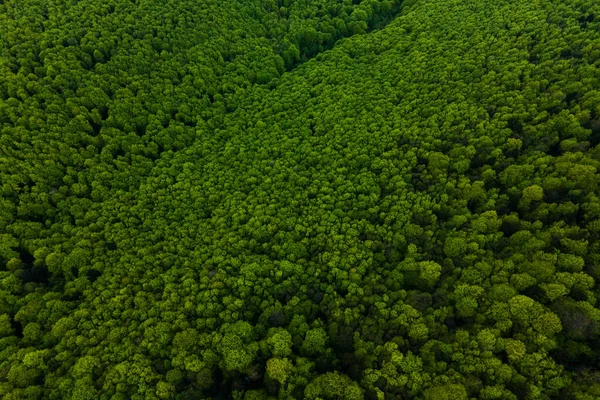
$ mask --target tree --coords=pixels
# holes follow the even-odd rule
[[[353,382],[346,376],[337,372],[330,372],[319,376],[306,387],[304,394],[307,399],[315,399],[324,396],[331,399],[336,398],[340,398],[346,400],[357,400],[363,398],[363,392],[357,384]]]
[[[282,385],[289,380],[291,374],[294,368],[293,364],[289,359],[285,358],[282,359],[278,358],[272,358],[267,361],[266,371],[268,376],[272,379],[276,380]]]
[[[292,354],[292,337],[290,333],[283,329],[277,328],[271,336],[267,340],[268,343],[274,356],[283,357],[288,356]]]
[[[445,254],[449,257],[453,257],[454,258],[459,257],[467,252],[468,244],[464,238],[458,237],[448,237],[445,241],[443,249]]]
[[[2,314],[1,316],[0,314],[0,336],[5,337],[10,336],[14,333],[10,320],[10,316],[6,314]]]
[[[519,207],[524,210],[527,210],[533,202],[538,202],[543,200],[544,194],[543,188],[537,185],[533,185],[527,187],[523,190],[521,199],[519,203]]]
[[[468,397],[467,392],[464,386],[459,384],[448,384],[446,385],[437,386],[427,389],[424,393],[424,398],[428,400],[444,400],[457,399],[466,400]]]
[[[315,329],[311,329],[307,331],[303,342],[302,343],[301,349],[303,353],[312,356],[323,353],[326,349],[328,338],[327,333],[321,328],[317,328]]]

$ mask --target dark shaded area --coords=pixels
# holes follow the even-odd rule
[[[23,338],[23,326],[21,323],[21,322],[15,320],[14,317],[10,319],[10,323],[12,328],[14,331],[16,337],[19,338]]]
[[[34,267],[26,268],[21,270],[19,274],[19,278],[25,283],[35,283],[48,284],[50,280],[51,275],[46,266],[36,266]]]
[[[88,271],[87,270],[86,275],[87,277],[91,283],[95,282],[102,274],[103,273],[97,270],[92,269]]]
[[[29,266],[33,265],[35,258],[29,251],[21,247],[19,247],[16,249],[19,254],[21,260],[24,265]]]

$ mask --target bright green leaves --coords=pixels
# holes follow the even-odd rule
[[[88,377],[89,378],[79,379],[75,380],[71,398],[74,400],[85,400],[95,398],[98,396],[98,391],[95,387],[92,378]]]
[[[521,295],[517,295],[509,300],[508,304],[509,304],[511,313],[513,316],[513,318],[527,321],[536,316],[537,312],[539,312],[539,307],[534,300],[526,296]]]
[[[0,337],[2,337],[11,336],[14,332],[10,322],[10,316],[6,314],[2,314],[1,316],[0,314]]]
[[[513,287],[518,290],[521,291],[533,286],[537,283],[536,279],[525,273],[520,274],[513,274],[510,279],[510,282]]]
[[[134,354],[129,361],[125,361],[111,367],[105,373],[106,378],[102,386],[102,391],[111,391],[115,390],[131,397],[134,394],[144,393],[154,387],[158,380],[159,376],[153,369],[149,359],[140,354]]]
[[[431,169],[433,174],[437,174],[441,173],[446,172],[449,166],[450,162],[450,158],[442,153],[438,152],[432,152],[429,156],[428,165]]]
[[[487,351],[494,351],[498,336],[498,332],[491,329],[484,329],[477,334],[477,340],[482,350]]]
[[[432,261],[425,261],[419,263],[419,277],[425,284],[427,288],[433,288],[439,279],[441,274],[442,268],[440,265]]]
[[[51,273],[58,274],[62,272],[62,264],[64,260],[64,255],[58,252],[54,252],[49,254],[46,258],[45,262],[48,268]]]
[[[335,372],[328,372],[327,374],[321,375],[306,387],[304,394],[307,399],[317,399],[321,398],[328,399],[357,400],[363,399],[363,392],[356,382],[354,382],[345,375]]]
[[[442,271],[442,267],[437,263],[433,261],[427,261],[415,262],[414,259],[407,258],[398,265],[398,271],[401,272],[408,286],[413,286],[424,291],[429,291],[436,285],[440,278]]]
[[[531,202],[543,200],[544,192],[543,193],[543,188],[537,185],[533,185],[523,189],[522,196],[522,201],[526,204],[530,204]]]
[[[279,270],[274,273],[278,278],[282,278],[284,279],[296,276],[297,277],[302,275],[302,269],[301,265],[285,260],[280,262],[278,266]]]
[[[15,387],[20,388],[25,388],[29,386],[33,386],[36,379],[41,375],[41,371],[39,369],[27,367],[25,364],[20,364],[14,363],[10,368],[6,376],[6,380]]]
[[[525,356],[526,352],[526,347],[524,343],[518,340],[510,339],[506,339],[502,341],[508,357],[511,362],[515,362],[521,360]]]
[[[284,357],[288,356],[292,354],[292,335],[284,329],[279,328],[266,340],[271,350],[273,355],[279,357]]]
[[[247,352],[243,347],[241,340],[233,335],[226,335],[223,339],[221,346],[225,371],[238,371],[240,372],[245,371],[248,366],[253,359],[253,355]]]
[[[283,385],[289,378],[294,368],[292,363],[289,359],[285,358],[272,358],[267,361],[266,368],[267,375],[272,379],[277,381]]]
[[[583,258],[572,254],[563,253],[558,255],[557,260],[557,265],[560,270],[570,272],[578,272],[582,270],[584,266],[585,262]]]
[[[426,340],[428,338],[429,330],[425,324],[423,323],[416,323],[418,324],[411,325],[408,332],[408,336],[413,339],[417,340],[422,341]]]
[[[162,381],[157,383],[156,388],[156,395],[161,399],[168,399],[172,398],[176,394],[176,390],[175,386],[168,382],[167,382]]]
[[[484,294],[484,290],[481,286],[462,284],[456,287],[453,294],[456,304],[456,309],[459,315],[463,317],[471,317],[475,316],[478,310],[479,302],[479,298]]]
[[[471,227],[476,231],[483,234],[491,234],[497,232],[502,225],[502,221],[498,217],[496,211],[492,210],[493,211],[487,211],[483,213],[476,219],[471,222]]]
[[[56,322],[52,327],[51,332],[52,337],[56,340],[59,340],[67,334],[68,332],[72,331],[76,328],[77,324],[76,320],[70,316],[66,316],[68,317],[63,317]]]
[[[445,254],[449,257],[459,257],[465,254],[468,248],[468,242],[464,238],[458,237],[448,237],[445,241],[443,249]]]
[[[446,385],[436,386],[426,390],[424,396],[425,400],[467,400],[468,398],[467,392],[464,386],[459,384],[448,384]]]
[[[202,398],[214,395],[236,398],[381,398],[464,399],[558,398],[566,392],[583,398],[589,381],[559,363],[593,371],[600,320],[597,307],[600,216],[598,157],[597,29],[598,6],[591,0],[512,2],[430,0],[411,3],[393,23],[369,35],[338,39],[384,26],[401,5],[393,1],[241,0],[235,4],[207,0],[171,2],[81,1],[42,10],[28,0],[17,8],[1,5],[9,33],[2,45],[0,100],[0,268],[0,352],[1,398]]]
[[[544,192],[542,187],[537,185],[533,185],[525,188],[522,192],[522,196],[519,203],[519,208],[525,211],[528,210],[532,203],[542,201],[544,197]]]
[[[95,368],[100,365],[100,361],[96,357],[90,356],[85,356],[78,359],[72,369],[71,374],[76,378],[81,378],[92,374]]]
[[[172,345],[180,351],[192,351],[194,347],[198,342],[199,338],[198,337],[198,332],[193,329],[187,329],[184,331],[176,333],[173,339]]]
[[[539,316],[532,324],[532,325],[537,331],[546,336],[551,337],[559,333],[562,329],[561,321],[557,315],[551,312],[546,312]]]
[[[41,325],[35,322],[28,323],[23,330],[23,340],[27,343],[33,345],[40,342],[39,341],[43,336],[42,328]]]
[[[225,370],[229,372],[245,372],[249,365],[254,359],[258,350],[258,344],[252,341],[252,328],[250,324],[241,321],[230,325],[226,325],[222,328],[223,334],[217,345],[222,358],[222,362]]]
[[[568,288],[562,284],[556,283],[543,283],[538,286],[543,289],[546,295],[551,302],[561,297],[566,295],[570,292]]]
[[[14,259],[20,257],[16,250],[19,244],[18,240],[11,235],[2,233],[0,236],[0,259],[2,262],[6,262],[11,259]]]
[[[315,356],[324,352],[325,352],[328,339],[327,333],[321,328],[317,328],[315,329],[311,329],[307,331],[303,343],[302,341],[301,351],[305,354]]]

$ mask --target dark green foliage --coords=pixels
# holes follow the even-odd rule
[[[199,398],[294,399],[597,399],[600,395],[600,174],[600,7],[595,0],[537,1],[380,0],[176,1],[4,1],[0,1],[0,397],[8,399],[195,399]]]

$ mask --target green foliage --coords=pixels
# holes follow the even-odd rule
[[[459,257],[465,253],[468,248],[468,244],[464,238],[458,237],[448,237],[445,242],[443,248],[445,254],[449,257]]]
[[[0,1],[0,397],[8,399],[194,399],[198,398],[285,399],[493,399],[598,398],[600,243],[600,4],[592,0],[518,2],[482,0],[301,0],[217,2],[213,0],[72,2]]]
[[[306,387],[304,394],[306,399],[314,399],[319,398],[332,399],[337,398],[345,400],[357,400],[363,398],[363,393],[359,386],[354,382],[353,382],[346,376],[335,372],[325,374],[318,377]]]
[[[433,387],[425,391],[424,398],[427,400],[449,400],[451,399],[464,400],[468,399],[467,391],[463,385],[457,384],[449,384],[445,385]]]
[[[282,359],[278,358],[272,358],[267,361],[266,370],[267,375],[272,379],[276,380],[282,385],[288,380],[291,373],[293,369],[293,365],[290,360],[286,358]]]
[[[268,343],[274,356],[283,357],[288,356],[292,354],[292,335],[284,329],[279,328],[275,330],[275,331],[267,340]]]
[[[6,314],[2,314],[1,316],[0,314],[0,336],[4,337],[6,336],[10,336],[13,334],[13,330],[10,321],[10,316]]]
[[[308,330],[302,343],[301,349],[305,354],[314,356],[322,353],[326,350],[328,337],[326,332],[321,328]]]

